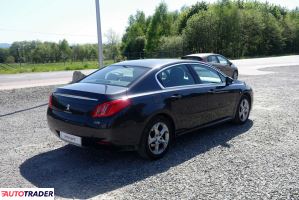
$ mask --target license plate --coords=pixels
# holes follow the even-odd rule
[[[77,136],[72,135],[64,132],[60,131],[60,138],[65,141],[78,146],[82,146],[82,138]]]

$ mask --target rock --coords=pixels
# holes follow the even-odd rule
[[[70,83],[74,83],[77,82],[82,79],[86,77],[82,72],[78,71],[74,71],[73,73],[72,82]]]

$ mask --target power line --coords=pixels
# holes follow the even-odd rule
[[[80,34],[72,34],[58,33],[54,33],[38,32],[31,31],[25,30],[21,30],[13,29],[1,28],[0,26],[0,31],[17,32],[29,33],[36,34],[47,35],[64,36],[81,37],[85,37],[94,38],[98,37],[96,35]]]

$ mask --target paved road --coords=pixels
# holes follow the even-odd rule
[[[64,84],[70,82],[72,78],[73,71],[63,71],[59,72],[55,72],[33,73],[29,73],[10,75],[0,75],[0,90],[12,89],[17,88],[22,88],[38,86],[42,86]],[[298,65],[299,63],[299,55],[293,56],[272,57],[264,58],[247,59],[237,60],[232,60],[239,68],[239,73],[242,75],[257,75],[271,73],[269,72],[260,71],[259,69],[267,67],[289,66]],[[95,70],[84,70],[82,72],[87,75]]]
[[[282,199],[299,200],[299,114],[298,110],[299,100],[299,72],[298,67],[280,67],[264,70],[278,72],[262,75],[247,76],[241,75],[240,79],[245,81],[253,87],[255,96],[253,109],[248,123],[238,126],[227,123],[216,127],[194,132],[178,138],[177,142],[163,159],[151,162],[140,159],[135,152],[119,152],[99,150],[82,149],[68,145],[57,138],[49,131],[46,120],[46,104],[49,94],[55,86],[0,91],[0,187],[54,187],[57,199],[85,199],[89,198],[100,199],[189,199],[221,200],[226,199]]]
[[[65,84],[71,81],[72,77],[73,71],[58,71],[56,72],[49,72],[27,73],[18,74],[6,75],[1,75],[0,73],[0,90],[15,89],[20,88],[24,88],[40,86],[56,85]],[[89,74],[95,70],[83,70],[81,71],[85,74]]]
[[[277,67],[290,66],[294,66],[299,65],[299,55],[295,55],[291,56],[284,56],[276,57],[258,58],[248,59],[232,60],[232,62],[236,64],[239,68],[239,73],[243,75],[259,75],[271,73],[270,71],[262,71],[261,69],[269,67]]]

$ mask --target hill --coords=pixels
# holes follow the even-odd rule
[[[5,43],[0,43],[0,48],[8,48],[12,45],[11,44]]]

